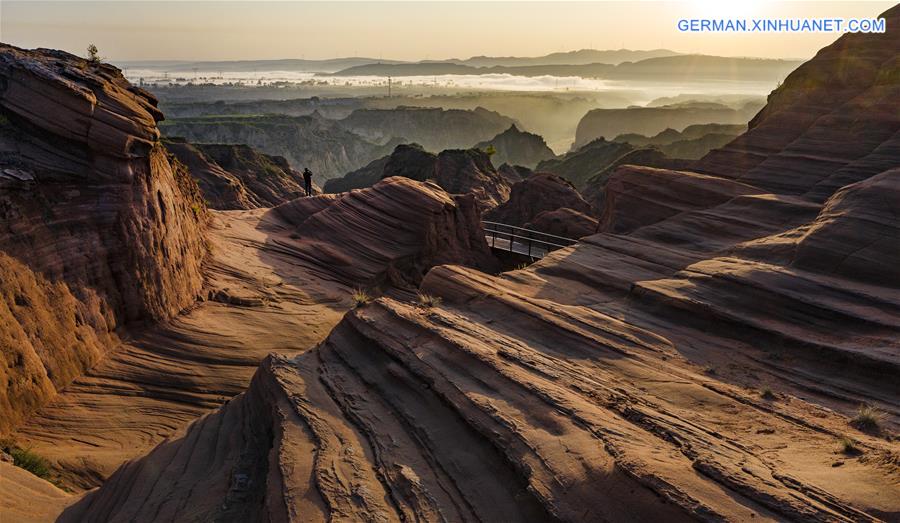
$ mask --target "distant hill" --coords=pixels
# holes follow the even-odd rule
[[[577,148],[601,137],[613,137],[627,133],[651,136],[667,129],[683,129],[691,125],[712,123],[734,125],[744,125],[761,109],[761,104],[750,103],[738,109],[716,103],[685,103],[676,105],[657,107],[631,107],[623,109],[596,109],[589,112],[579,122],[573,147]]]
[[[307,72],[332,72],[351,67],[375,63],[393,64],[394,63],[403,63],[399,61],[357,57],[316,60],[296,59],[219,61],[141,61],[115,62],[118,67],[141,69],[149,69],[173,72],[190,72],[194,70],[205,71],[238,72],[270,71]]]
[[[698,124],[686,127],[682,132],[669,128],[652,137],[636,134],[623,134],[615,137],[613,141],[618,142],[626,142],[634,146],[656,146],[670,158],[699,159],[711,150],[725,145],[747,130],[747,125],[707,124]]]
[[[373,142],[384,143],[393,138],[403,138],[421,144],[426,150],[435,151],[457,148],[468,148],[481,141],[489,140],[515,123],[512,119],[495,112],[479,107],[469,110],[416,107],[398,107],[391,109],[361,109],[353,111],[349,116],[339,121],[344,128]]]
[[[508,164],[534,168],[539,162],[554,158],[555,155],[540,135],[521,131],[513,124],[511,127],[489,140],[476,144],[475,148],[483,150],[494,149],[492,160],[494,165]]]
[[[322,184],[327,180],[361,168],[392,151],[397,144],[413,139],[429,150],[440,151],[446,149],[467,148],[481,141],[489,140],[513,125],[515,121],[498,113],[481,108],[471,110],[400,107],[392,109],[357,109],[341,120],[324,118],[318,111],[302,116],[270,115],[216,115],[168,119],[159,126],[165,135],[183,137],[194,144],[247,144],[267,154],[285,157],[293,168],[299,170],[308,167],[313,171],[316,183]]]
[[[631,50],[627,49],[609,50],[582,49],[573,51],[552,53],[544,56],[534,57],[498,57],[478,56],[463,60],[445,60],[445,62],[452,62],[475,67],[510,66],[559,65],[580,65],[601,63],[614,65],[628,61],[639,61],[644,59],[678,55],[679,53],[665,49],[643,50]]]
[[[198,184],[209,208],[231,210],[275,206],[304,194],[302,174],[291,168],[286,159],[279,156],[271,156],[260,152],[247,145],[227,144],[191,144],[180,138],[163,139],[166,149],[187,167]]]
[[[160,128],[164,135],[182,137],[194,144],[246,144],[270,155],[281,156],[287,159],[292,168],[299,170],[307,166],[313,171],[315,183],[322,184],[326,180],[358,168],[388,153],[396,144],[377,144],[345,128],[336,121],[314,116],[271,116],[215,116],[195,118],[170,119],[161,123]]]
[[[737,58],[700,55],[678,55],[644,59],[636,62],[625,62],[614,66],[609,63],[475,66],[458,63],[439,62],[417,63],[372,63],[349,67],[331,74],[335,76],[403,76],[460,75],[508,74],[522,76],[577,76],[595,78],[657,80],[712,80],[773,81],[783,78],[799,65],[801,61],[749,58]]]
[[[580,65],[597,63],[610,64],[618,64],[627,61],[636,61],[652,58],[678,55],[679,53],[665,49],[645,50],[603,50],[584,49],[572,51],[552,53],[544,56],[532,57],[501,57],[477,56],[466,59],[457,59],[414,61],[390,60],[362,57],[352,57],[314,60],[308,59],[240,60],[218,61],[151,60],[115,62],[120,67],[176,72],[190,72],[195,69],[205,71],[240,72],[267,71],[314,72],[333,72],[348,68],[370,64],[402,64],[417,65],[440,64],[449,65],[456,64],[474,67],[557,65]]]
[[[600,63],[576,65],[568,64],[476,67],[455,63],[433,62],[426,63],[387,64],[383,63],[369,64],[352,67],[330,74],[334,76],[421,76],[506,74],[531,77],[540,76],[566,76],[603,77],[612,73],[616,66],[609,64]]]

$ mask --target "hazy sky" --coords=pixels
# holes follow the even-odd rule
[[[294,58],[321,58],[360,56],[414,60],[489,55],[537,56],[556,51],[586,48],[669,48],[677,51],[724,55],[806,58],[837,38],[837,34],[686,34],[677,32],[677,19],[696,17],[871,17],[887,10],[894,2],[805,1],[801,2],[707,0],[658,2],[520,2],[516,1],[374,2],[274,2],[254,0],[235,2],[209,1],[20,1],[0,0],[0,40],[22,47],[53,47],[83,55],[87,45],[93,41],[109,61],[156,59],[211,60]]]

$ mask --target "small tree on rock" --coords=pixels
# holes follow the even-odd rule
[[[88,55],[88,59],[91,63],[96,64],[101,63],[102,59],[99,55],[99,50],[95,44],[91,43],[87,48]]]

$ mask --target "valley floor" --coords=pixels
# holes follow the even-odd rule
[[[22,427],[18,435],[21,445],[51,460],[60,473],[59,483],[76,492],[98,486],[123,462],[142,455],[179,428],[245,390],[261,359],[272,351],[288,355],[305,351],[323,339],[349,307],[350,290],[337,282],[324,280],[321,273],[314,274],[294,257],[284,253],[283,246],[296,241],[268,210],[215,212],[210,232],[212,259],[207,269],[206,299],[165,325],[151,328],[134,335],[95,368],[66,388],[64,392]]]

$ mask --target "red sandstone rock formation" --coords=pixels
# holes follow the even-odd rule
[[[519,130],[514,123],[506,130],[491,139],[476,144],[473,148],[483,150],[493,148],[495,152],[492,157],[493,163],[499,165],[505,164],[518,165],[533,169],[538,163],[552,158],[556,156],[540,135]]]
[[[571,183],[557,175],[549,173],[535,173],[512,186],[509,200],[484,214],[484,219],[522,227],[528,225],[542,232],[575,238],[595,232],[597,223],[591,216],[591,207],[581,196]],[[565,231],[578,236],[569,236],[559,233]]]
[[[357,188],[370,187],[381,179],[400,176],[420,181],[433,181],[448,192],[455,194],[465,194],[472,193],[476,198],[481,209],[488,209],[497,206],[509,197],[509,187],[508,174],[501,174],[494,168],[488,155],[482,151],[476,149],[460,150],[446,150],[436,155],[425,150],[419,144],[403,144],[397,146],[389,157],[375,161],[363,168],[348,174],[343,178],[330,181],[324,186],[328,192],[340,192]]]
[[[587,214],[565,207],[539,213],[529,222],[525,224],[525,227],[546,233],[572,239],[577,239],[597,232],[598,226],[598,220]]]
[[[450,196],[435,184],[419,182],[403,177],[391,177],[383,180],[370,188],[342,194],[299,199],[279,206],[273,211],[293,225],[297,237],[303,240],[295,254],[300,258],[311,260],[325,271],[338,275],[344,281],[372,287],[387,283],[398,285],[417,284],[425,271],[432,266],[447,262],[460,263],[491,272],[499,268],[487,246],[473,194]]]
[[[182,139],[168,139],[165,143],[167,149],[187,166],[192,176],[196,179],[205,198],[211,208],[223,210],[248,209],[274,206],[305,195],[303,175],[292,169],[283,157],[266,155],[249,146],[230,144],[191,144]],[[313,184],[314,193],[322,192]]]
[[[173,168],[160,142],[156,122],[162,118],[151,95],[128,84],[116,67],[93,63],[59,51],[27,51],[3,44],[0,48],[0,270],[0,377],[0,433],[7,431],[95,363],[117,342],[117,332],[131,322],[154,321],[170,317],[193,302],[201,284],[200,266],[206,249],[201,236],[206,211],[195,184],[185,171]]]
[[[124,468],[65,514],[63,519],[138,520],[154,518],[313,520],[340,518],[357,520],[624,521],[872,521],[896,519],[900,511],[897,422],[900,411],[900,303],[897,284],[898,178],[893,143],[900,121],[895,34],[847,35],[802,68],[822,74],[789,78],[746,136],[703,160],[704,173],[623,167],[611,178],[601,231],[526,268],[494,277],[459,266],[438,266],[426,274],[419,290],[444,302],[385,297],[349,313],[318,348],[294,358],[272,357],[261,366],[248,392]],[[850,418],[864,401],[884,410],[874,429]],[[873,129],[855,142],[843,132],[847,126]],[[770,119],[783,120],[767,139],[759,129]],[[900,6],[886,12],[888,28],[900,23]],[[827,96],[828,76],[835,75],[835,91]],[[841,189],[825,190],[841,179]]]

